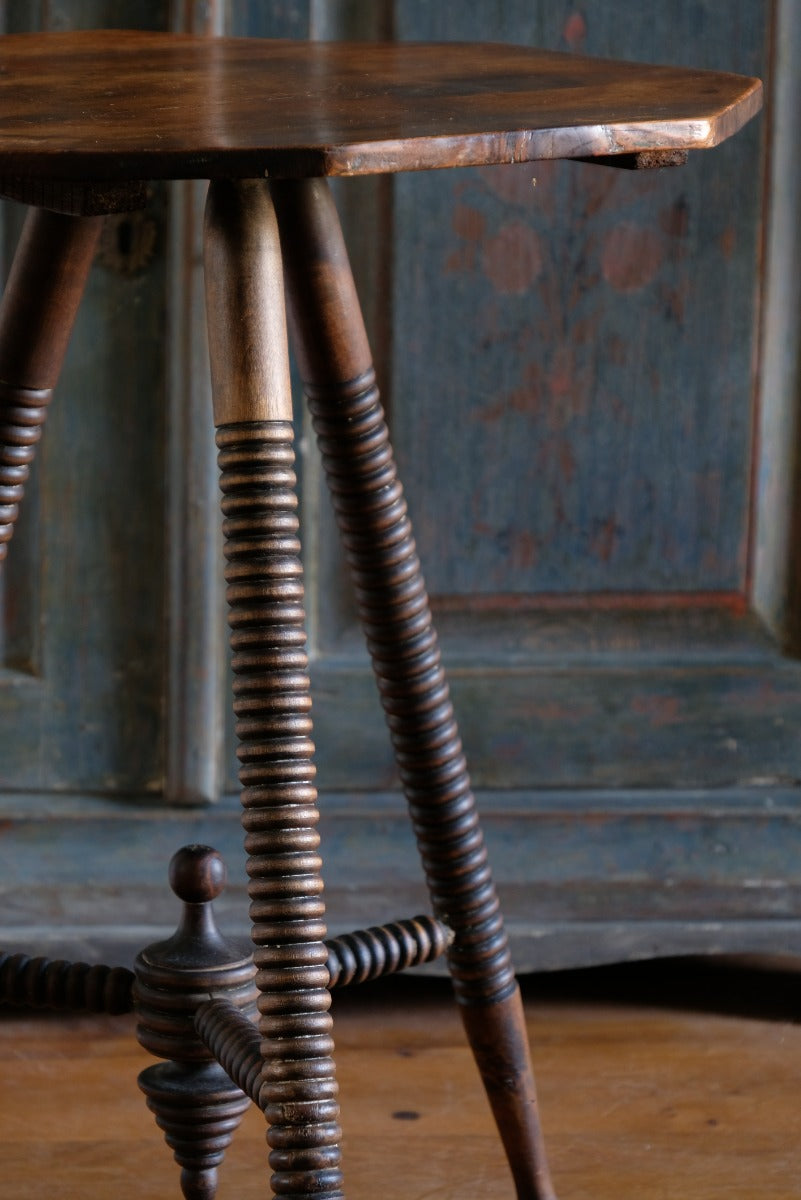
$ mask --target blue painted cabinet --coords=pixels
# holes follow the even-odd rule
[[[798,895],[801,690],[793,535],[799,322],[787,317],[798,275],[797,69],[801,24],[791,0],[730,0],[723,22],[715,0],[685,0],[656,8],[631,0],[602,4],[502,3],[472,6],[416,0],[98,6],[86,23],[168,25],[259,36],[509,40],[576,52],[731,69],[765,78],[770,115],[682,169],[638,174],[573,163],[412,174],[394,179],[342,181],[337,189],[456,702],[520,962],[530,968],[681,949],[801,949]],[[7,891],[17,896],[46,864],[7,937],[44,924],[82,859],[120,913],[96,928],[81,899],[69,919],[93,944],[133,939],[132,924],[159,923],[160,854],[181,837],[212,836],[239,862],[233,742],[225,695],[224,625],[217,569],[216,502],[197,265],[200,194],[181,186],[154,191],[144,219],[108,234],[47,436],[32,503],[3,581],[4,670],[0,678],[0,785],[9,817]],[[316,723],[332,924],[360,924],[421,902],[412,844],[313,445],[298,406]],[[72,22],[71,5],[52,6],[50,22]],[[186,804],[221,797],[213,811]],[[56,839],[41,836],[46,812]],[[140,838],[153,849],[144,867]]]

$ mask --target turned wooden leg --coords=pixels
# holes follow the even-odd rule
[[[357,600],[437,916],[455,932],[449,960],[457,998],[509,1160],[520,1200],[550,1200],[553,1196],[540,1129],[522,1006],[448,691],[400,481],[396,473],[361,314],[334,204],[324,180],[276,181],[272,189],[279,220],[296,351],[356,589]]]
[[[28,213],[0,307],[0,562],[6,556],[30,467],[58,376],[90,267],[102,222],[101,217],[72,217],[32,208]]]
[[[257,973],[263,1065],[259,1098],[269,1123],[273,1190],[279,1196],[333,1200],[342,1196],[338,1116],[320,867],[302,576],[297,531],[292,418],[280,247],[274,213],[266,183],[212,183],[207,208],[205,264],[213,395],[220,459],[241,784]]]
[[[210,847],[194,845],[179,850],[170,863],[170,881],[174,892],[183,902],[182,920],[174,936],[148,947],[136,958],[133,994],[139,1042],[153,1054],[167,1060],[147,1068],[139,1075],[139,1083],[181,1170],[181,1186],[185,1200],[215,1200],[218,1167],[250,1101],[213,1057],[196,1031],[194,1022],[199,1008],[212,996],[227,1001],[237,1013],[248,1012],[256,1002],[253,959],[221,936],[213,919],[212,902],[225,886],[225,867],[219,855]]]

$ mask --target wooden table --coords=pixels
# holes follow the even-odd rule
[[[319,1198],[343,1195],[328,984],[369,976],[446,951],[460,1010],[503,1139],[519,1198],[553,1197],[543,1148],[520,1000],[389,437],[348,259],[325,177],[569,157],[640,168],[679,164],[690,150],[716,145],[753,116],[762,102],[759,82],[731,75],[609,62],[499,45],[342,44],[240,41],[111,31],[7,37],[0,42],[0,193],[31,205],[0,313],[0,558],[5,552],[93,255],[103,214],[136,208],[150,179],[210,179],[204,250],[210,355],[220,465],[242,791],[255,962],[219,937],[210,906],[224,883],[224,868],[212,849],[187,847],[173,859],[170,882],[186,908],[176,936],[141,953],[134,973],[0,956],[0,997],[58,1006],[137,1010],[141,1043],[166,1060],[143,1073],[141,1083],[181,1166],[185,1197],[206,1200],[215,1194],[216,1168],[250,1096],[267,1114],[275,1194]],[[291,408],[284,286],[295,346],[437,920],[420,919],[342,940],[325,942],[300,550],[294,488]],[[258,1033],[247,1017],[256,1002],[261,1015]]]

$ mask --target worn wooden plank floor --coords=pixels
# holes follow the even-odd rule
[[[544,1120],[561,1200],[748,1200],[801,1198],[801,1028],[794,1021],[801,989],[794,973],[670,965],[528,980],[525,989]],[[342,1093],[347,1193],[355,1200],[416,1200],[514,1196],[445,984],[436,980],[404,980],[394,993],[383,986],[337,1000],[338,1061]],[[126,1200],[178,1196],[177,1173],[134,1084],[137,1071],[148,1059],[131,1037],[131,1019],[36,1018],[5,1012],[0,1019],[0,1195],[9,1200],[32,1200],[55,1194],[63,1200]],[[220,1200],[268,1197],[261,1117],[252,1109],[221,1172]]]

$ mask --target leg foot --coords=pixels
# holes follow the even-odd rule
[[[460,1006],[464,1026],[478,1065],[514,1178],[519,1200],[556,1200],[548,1170],[544,1142],[541,1131],[521,995],[517,986],[510,996],[496,1003]]]
[[[181,1170],[181,1187],[185,1200],[214,1200],[217,1184],[217,1170],[250,1102],[216,1063],[182,1064],[165,1062],[153,1065],[140,1074],[139,1084]]]

